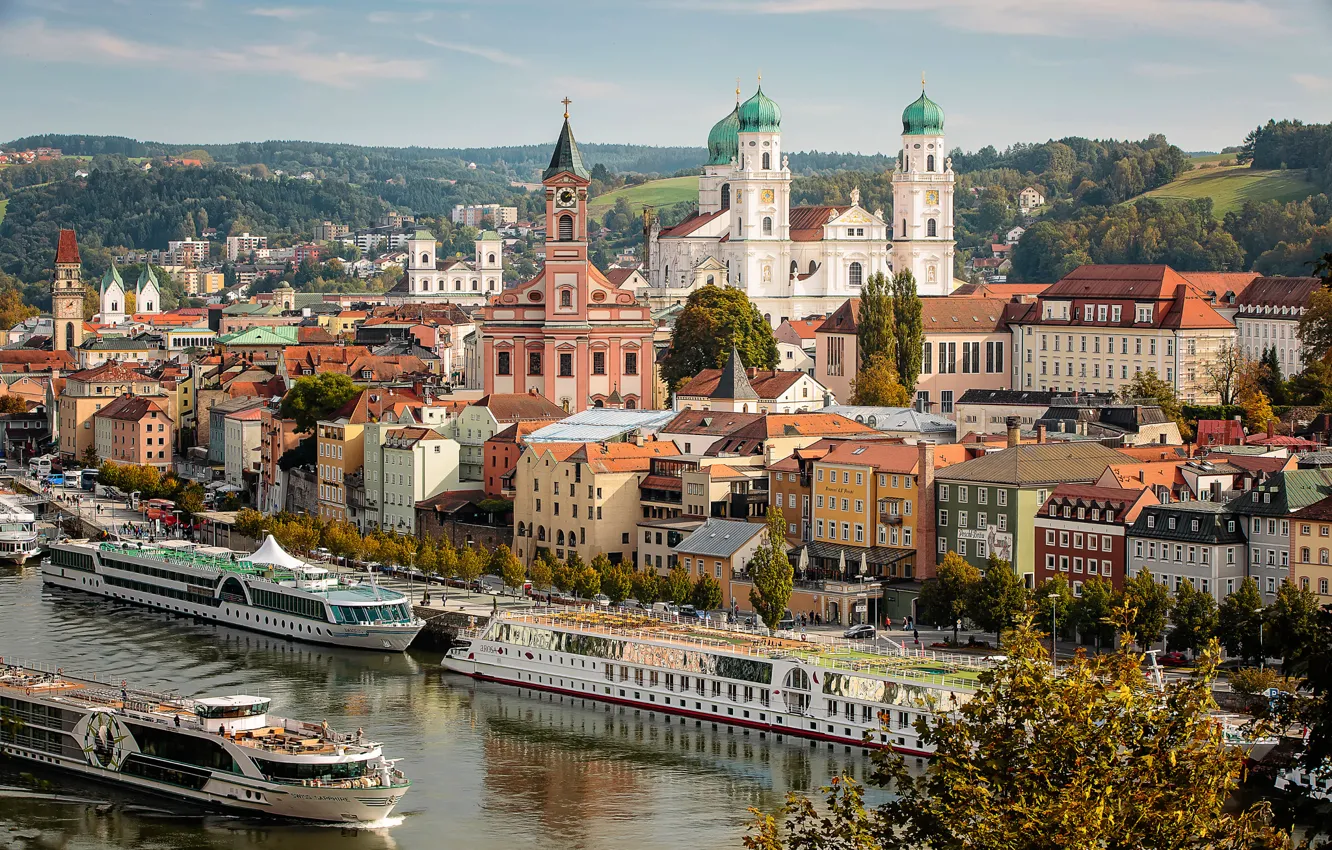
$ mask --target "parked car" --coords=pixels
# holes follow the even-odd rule
[[[1187,665],[1189,662],[1187,655],[1181,651],[1170,651],[1162,654],[1158,656],[1159,663],[1164,666],[1170,666],[1174,667]]]
[[[681,618],[690,619],[696,619],[698,615],[695,606],[687,604],[679,607],[678,613]]]
[[[851,627],[844,631],[843,637],[852,640],[872,640],[876,638],[877,632],[874,626],[870,624],[860,624]]]
[[[668,616],[678,614],[678,609],[674,603],[666,602],[655,602],[651,607],[652,612],[659,615],[664,615]]]
[[[778,630],[794,630],[796,626],[793,613],[787,608],[778,624]]]
[[[610,598],[604,594],[599,593],[593,597],[593,602],[600,606],[610,606]]]

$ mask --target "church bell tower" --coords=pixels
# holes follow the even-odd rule
[[[925,95],[922,79],[922,93],[903,113],[902,151],[893,176],[893,238],[891,254],[894,271],[911,270],[914,276],[920,295],[948,295],[952,288],[955,245],[953,230],[955,176],[945,146],[943,110]]]
[[[83,340],[83,320],[84,287],[81,278],[81,263],[75,231],[63,228],[59,234],[52,291],[53,337],[54,351],[71,351],[79,347]]]

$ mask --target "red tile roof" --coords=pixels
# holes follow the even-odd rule
[[[622,286],[624,282],[637,273],[639,273],[639,269],[635,268],[612,268],[605,271],[605,276],[609,282],[617,288]]]
[[[151,399],[130,395],[122,395],[95,413],[93,417],[137,422],[153,413],[157,413],[167,421],[171,421],[167,415],[166,410]]]
[[[777,399],[794,385],[806,373],[791,371],[760,371],[751,369],[746,372],[749,383],[757,394],[760,401],[771,401]],[[710,398],[718,388],[723,369],[704,369],[676,393],[684,397],[695,397]]]
[[[1262,277],[1253,281],[1238,298],[1236,302],[1242,313],[1247,308],[1274,307],[1299,308],[1308,307],[1313,294],[1323,286],[1322,279],[1313,277]]]
[[[59,264],[79,264],[81,261],[75,231],[71,229],[63,229],[59,232],[57,252],[55,262]]]
[[[792,241],[819,241],[823,239],[824,227],[831,218],[841,215],[851,208],[847,206],[804,206],[792,208],[789,217],[790,237]]]
[[[123,365],[115,360],[110,360],[98,366],[90,369],[86,369],[69,375],[69,379],[85,382],[130,382],[137,381],[141,382],[154,380],[141,372]]]
[[[857,330],[857,320],[860,300],[856,298],[850,298],[834,311],[820,326],[816,331],[824,333],[855,334]]]
[[[946,296],[921,298],[923,329],[926,335],[937,333],[991,333],[1008,331],[1004,310],[1009,302],[1001,299],[976,297],[957,298]]]
[[[1243,426],[1241,422],[1230,419],[1219,420],[1213,419],[1198,420],[1195,435],[1195,442],[1200,446],[1233,445],[1243,445],[1245,437]]]
[[[1086,265],[1079,267],[1043,292],[1040,301],[1055,299],[1072,301],[1068,319],[1045,319],[1036,311],[1036,320],[1073,326],[1185,328],[1232,328],[1233,324],[1220,315],[1209,303],[1210,296],[1167,265]],[[1103,305],[1117,302],[1121,307],[1120,321],[1100,320],[1084,321],[1083,304]],[[1144,302],[1154,303],[1152,322],[1138,323],[1135,305]]]
[[[659,238],[676,238],[688,236],[709,222],[722,215],[727,214],[728,210],[721,210],[710,213],[695,213],[672,227],[662,229],[659,234]]]
[[[789,327],[803,340],[813,340],[817,329],[823,323],[824,318],[816,319],[788,320],[785,324]]]
[[[826,454],[818,463],[870,466],[876,470],[893,473],[914,474],[917,470],[920,452],[916,446],[855,441],[841,443]]]

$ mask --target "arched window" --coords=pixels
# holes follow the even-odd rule
[[[565,535],[563,530],[558,530],[556,538],[556,546],[564,546],[565,542]]]
[[[926,170],[932,173],[935,169],[935,159],[934,155],[927,155],[927,166]]]
[[[489,253],[488,256],[488,263],[493,265],[496,261],[495,253]]]
[[[603,408],[604,404],[603,400],[598,399],[593,402],[593,408]]]
[[[558,223],[558,237],[559,241],[573,241],[573,217],[568,215],[560,217]]]
[[[487,279],[487,288],[490,292],[495,290],[495,279]]]
[[[526,528],[525,523],[520,521],[518,524],[517,532],[517,536],[522,537],[526,536],[525,530]]]
[[[721,185],[721,210],[729,209],[730,203],[730,188],[729,183]]]
[[[906,238],[908,231],[907,219],[906,221],[905,217],[902,221],[902,227],[901,232],[898,236],[898,238]]]
[[[766,313],[765,312],[764,317],[765,322],[771,323],[771,317],[770,313]]]
[[[567,289],[561,289],[559,295],[559,302],[561,307],[571,307],[571,290]]]
[[[808,273],[811,275],[815,273],[817,269],[817,265],[815,261],[811,259],[809,266]]]
[[[706,277],[706,285],[710,286],[714,285],[715,281],[715,276],[712,274],[708,274]]]
[[[636,402],[634,398],[630,398],[625,400],[625,409],[636,409]]]
[[[670,268],[667,264],[664,269],[663,280],[663,286],[670,286]]]
[[[454,287],[455,291],[462,291],[461,280],[459,279],[455,279],[454,283]]]
[[[1319,578],[1319,594],[1324,596],[1328,595],[1329,589],[1329,582],[1327,578]]]
[[[544,542],[546,539],[546,531],[544,526],[539,526],[537,533],[537,540],[540,542]]]
[[[863,277],[862,267],[859,262],[852,262],[849,267],[848,272],[848,282],[851,287],[860,287],[862,284],[862,275]]]
[[[932,218],[927,221],[927,237],[937,237],[937,223],[935,219]]]
[[[474,292],[479,290],[479,280],[471,280],[471,287]]]
[[[66,349],[71,351],[75,348],[74,335],[74,327],[72,322],[66,324],[65,328],[66,340]]]
[[[442,292],[446,290],[446,283],[444,279],[440,279],[438,282],[438,291]]]
[[[793,260],[790,265],[790,274],[793,278],[798,272],[798,266],[797,262]]]
[[[424,266],[428,266],[430,261],[428,253],[421,253],[421,264]]]
[[[771,166],[770,153],[765,151],[762,155],[762,168],[765,170],[770,170]]]
[[[762,220],[762,235],[771,236],[773,232],[773,222],[771,217],[765,216]]]

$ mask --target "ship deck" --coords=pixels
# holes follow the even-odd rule
[[[600,636],[665,643],[685,649],[722,651],[772,660],[795,658],[809,664],[847,672],[937,686],[973,690],[978,686],[978,676],[988,668],[982,659],[917,650],[886,648],[843,641],[828,642],[803,640],[684,622],[671,622],[652,616],[624,612],[581,609],[536,609],[525,612],[507,612],[501,615],[504,620]]]
[[[58,669],[53,672],[33,667],[4,664],[0,669],[0,694],[9,693],[15,696],[40,697],[87,711],[110,710],[133,720],[151,722],[171,726],[200,731],[205,728],[197,716],[194,699],[174,695],[116,686],[99,678],[68,676]],[[318,724],[269,716],[271,722],[260,728],[220,736],[235,744],[273,753],[316,755],[369,754],[379,745],[364,740],[363,736],[339,733]]]

